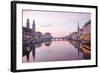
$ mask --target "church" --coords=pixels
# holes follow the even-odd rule
[[[26,26],[25,28],[23,25],[22,30],[22,35],[23,33],[22,38],[23,36],[22,40],[23,38],[23,43],[29,42],[33,40],[34,40],[35,36],[35,20],[33,20],[32,27],[31,29],[30,27],[30,23],[29,19],[27,19]]]

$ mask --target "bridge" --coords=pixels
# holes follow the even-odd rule
[[[63,41],[68,39],[65,37],[55,37],[51,39],[54,41]]]
[[[37,44],[36,39],[35,41],[32,37],[31,39],[29,39],[25,41],[23,39],[23,44],[26,45],[30,45]],[[65,37],[54,37],[53,36],[52,41],[64,41],[68,39]],[[43,41],[39,42],[37,43],[40,43],[45,42]]]

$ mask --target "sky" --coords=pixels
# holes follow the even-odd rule
[[[47,32],[52,33],[50,34],[54,37],[61,37],[66,36],[70,34],[70,32],[74,32],[77,31],[78,23],[79,25],[79,27],[82,28],[84,26],[87,21],[91,20],[91,14],[89,13],[82,13],[76,12],[78,13],[72,12],[61,12],[47,11],[37,11],[27,10],[23,10],[23,26],[26,27],[26,23],[27,19],[28,18],[30,22],[30,28],[32,28],[32,24],[33,20],[35,20],[35,24],[36,32],[41,32],[43,34]]]

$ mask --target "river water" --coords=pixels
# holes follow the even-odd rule
[[[22,57],[22,61],[25,62],[40,62],[55,61],[60,61],[75,60],[79,60],[90,59],[90,57],[87,58],[85,54],[80,48],[80,43],[79,43],[75,41],[69,42],[71,41],[51,41],[53,42],[50,41],[48,42],[42,43],[37,45],[36,44],[34,49],[34,47],[30,49],[26,49],[28,50],[28,55],[27,53]]]

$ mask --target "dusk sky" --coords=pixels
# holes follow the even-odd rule
[[[69,35],[70,32],[74,32],[77,31],[77,26],[79,21],[79,25],[81,29],[87,21],[91,19],[91,14],[89,13],[81,13],[67,12],[55,12],[47,11],[49,12],[45,11],[25,11],[24,9],[23,14],[23,26],[27,27],[26,26],[26,22],[28,17],[30,21],[30,26],[32,29],[32,24],[33,20],[35,20],[36,32],[38,31],[43,33],[43,34],[47,32],[50,32],[51,33],[53,37],[58,37],[65,36]]]

